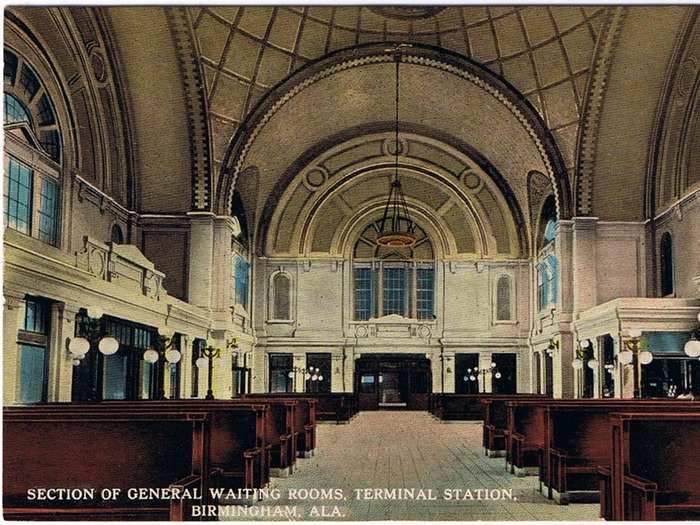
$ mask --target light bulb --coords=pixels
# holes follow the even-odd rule
[[[323,376],[321,375],[318,376],[318,381],[322,381],[323,380]]]
[[[318,380],[318,377],[315,373],[311,378],[312,381],[314,381]]]
[[[700,341],[694,339],[690,339],[684,346],[684,350],[685,354],[692,358],[700,357]]]
[[[101,307],[97,306],[91,306],[87,308],[87,315],[92,319],[99,319],[104,315],[104,311]]]
[[[306,373],[305,372],[304,377],[306,380],[310,379],[311,375],[312,374]]]
[[[177,364],[181,359],[182,355],[178,350],[174,349],[169,349],[171,350],[166,351],[165,356],[166,360],[170,363],[173,364]]]
[[[491,368],[496,368],[496,366],[497,366],[495,362],[491,362]]]
[[[119,347],[119,343],[116,338],[110,337],[106,337],[99,341],[98,347],[100,352],[105,355],[113,355],[118,351]]]
[[[195,364],[199,370],[200,369],[203,368],[206,364],[206,360],[204,357],[200,357],[196,359]]]
[[[641,351],[639,355],[639,359],[641,364],[644,365],[650,364],[653,360],[653,355],[651,352],[647,351]]]
[[[287,374],[289,378],[293,378],[294,373],[293,371],[289,371],[291,372],[287,372],[289,373]]]
[[[70,339],[68,347],[69,352],[80,359],[89,351],[90,345],[87,339],[81,337]]]
[[[82,362],[78,359],[74,359],[72,362],[73,366],[79,366],[81,363]]]
[[[473,381],[477,380],[476,379],[476,377],[472,375],[471,377],[470,375],[470,380]]]
[[[465,375],[463,378],[463,381],[467,381],[469,379],[468,376]]]
[[[588,366],[591,370],[595,370],[598,368],[599,364],[598,360],[594,358],[594,359],[589,360],[587,364]]]
[[[157,351],[153,349],[149,349],[145,351],[143,355],[143,359],[147,362],[152,364],[158,361],[159,355]]]
[[[619,361],[624,365],[630,364],[633,360],[633,354],[630,350],[626,350],[619,353]]]
[[[495,378],[498,379],[502,378],[501,377],[501,373],[500,372],[496,372],[495,374]]]
[[[586,339],[581,342],[581,347],[583,348],[587,348],[591,346],[590,340]]]

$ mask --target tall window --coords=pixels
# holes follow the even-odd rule
[[[294,374],[293,369],[293,358],[292,354],[269,354],[269,392],[273,393],[278,392],[292,392],[293,388],[294,377],[290,377],[290,373]]]
[[[19,391],[18,402],[23,403],[36,403],[46,401],[47,366],[48,356],[48,341],[50,330],[49,314],[50,310],[50,303],[36,299],[27,299],[26,303],[25,318],[23,329],[18,333],[19,351]]]
[[[546,264],[540,263],[537,267],[537,296],[538,310],[542,310],[546,307],[548,303],[547,298],[547,284],[549,279]]]
[[[314,372],[310,373],[310,377],[306,380],[305,391],[312,393],[331,393],[332,357],[330,353],[308,353],[306,356],[306,368],[309,369],[313,368]],[[318,372],[314,370],[318,369]]]
[[[672,238],[670,232],[666,232],[661,236],[660,247],[660,272],[661,296],[667,296],[674,293],[674,270],[673,255]]]
[[[112,226],[110,238],[112,243],[117,244],[124,244],[124,236],[121,228],[117,223]]]
[[[511,278],[507,275],[502,275],[497,279],[496,294],[496,319],[500,321],[512,320],[511,301]]]
[[[435,268],[433,248],[429,238],[420,228],[416,227],[417,240],[412,247],[394,247],[378,246],[376,242],[379,227],[376,222],[367,226],[356,243],[353,254],[353,312],[355,320],[365,321],[375,316],[384,316],[392,314],[429,320],[435,318]]]
[[[291,283],[290,279],[286,274],[278,273],[273,279],[273,318],[279,320],[288,320],[291,318],[290,311],[290,307]]]
[[[434,316],[434,272],[433,268],[417,268],[416,273],[416,311],[418,319],[432,319]]]
[[[58,245],[60,205],[59,168],[61,149],[58,125],[53,105],[47,91],[35,73],[24,60],[20,60],[12,51],[4,50],[4,120],[6,142],[4,188],[5,220],[8,227],[52,245]]]
[[[241,257],[237,255],[234,258],[234,299],[236,304],[240,304],[247,309],[249,278],[249,263]]]
[[[355,292],[354,299],[355,314],[354,317],[357,320],[368,320],[374,315],[374,288],[373,283],[374,277],[374,273],[371,267],[357,267],[354,271]]]
[[[406,294],[407,290],[406,273],[406,268],[397,268],[390,267],[384,268],[383,283],[383,311],[384,315],[398,314],[404,316],[406,313]]]
[[[558,260],[553,255],[547,256],[548,272],[548,286],[547,286],[549,293],[549,304],[556,305],[558,297],[558,283],[559,277]]]

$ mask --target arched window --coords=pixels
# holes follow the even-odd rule
[[[558,298],[558,286],[559,274],[558,261],[556,257],[550,254],[546,259],[548,267],[548,285],[547,287],[549,291],[548,304],[556,305]]]
[[[4,49],[4,88],[5,178],[4,188],[5,220],[8,227],[52,245],[58,245],[60,208],[60,179],[61,143],[58,124],[53,104],[46,89],[37,75],[27,62],[11,51]]]
[[[543,310],[547,305],[547,285],[549,280],[547,266],[544,262],[537,265],[537,298],[538,310]]]
[[[247,304],[249,280],[249,263],[239,255],[234,256],[234,300],[236,304],[240,304],[245,308],[247,308]]]
[[[287,320],[291,319],[290,310],[291,282],[289,276],[283,273],[279,273],[273,277],[272,285],[273,307],[273,319],[280,320]]]
[[[124,244],[124,238],[122,230],[120,226],[114,223],[111,230],[111,242],[115,244]]]
[[[550,219],[546,224],[544,234],[544,243],[546,244],[554,240],[556,232],[556,227],[557,223],[555,219]]]
[[[416,226],[417,241],[410,247],[378,246],[376,242],[379,230],[379,221],[370,224],[366,227],[355,244],[353,255],[353,285],[354,319],[363,321],[378,316],[394,315],[429,320],[435,318],[435,269],[433,245],[428,237],[420,227]]]
[[[672,238],[670,232],[666,232],[661,236],[660,247],[660,274],[661,296],[666,296],[674,294],[674,268],[673,255]]]
[[[497,279],[496,294],[496,321],[505,321],[512,320],[511,295],[511,278],[507,275],[502,275]]]

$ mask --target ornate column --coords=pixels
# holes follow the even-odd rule
[[[3,318],[3,361],[4,365],[3,376],[3,401],[4,405],[10,405],[15,403],[18,386],[19,372],[19,354],[17,340],[18,330],[24,327],[25,309],[26,305],[23,294],[4,291]]]
[[[67,349],[67,342],[75,336],[75,319],[80,307],[76,305],[53,303],[51,307],[51,332],[49,340],[49,352],[48,381],[47,401],[71,401],[72,395],[73,360],[69,355]]]
[[[444,364],[444,382],[445,380],[444,389],[445,393],[455,393],[455,350],[446,350],[443,352]]]

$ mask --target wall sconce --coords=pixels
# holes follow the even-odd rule
[[[559,349],[560,345],[559,341],[554,339],[555,338],[550,338],[548,345],[545,351],[549,357],[553,357],[555,351]]]
[[[577,341],[576,354],[576,358],[572,362],[572,366],[575,370],[579,370],[583,369],[585,363],[591,370],[595,370],[598,368],[599,364],[598,360],[594,357],[590,359],[586,360],[586,355],[589,348],[591,348],[591,340],[586,339],[582,341]]]
[[[463,381],[478,381],[478,377],[481,375],[484,379],[482,382],[482,392],[485,393],[485,378],[487,374],[491,373],[495,379],[499,379],[503,376],[497,369],[497,365],[495,362],[491,362],[489,368],[484,369],[480,369],[477,367],[467,369],[467,375],[463,376]]]
[[[105,312],[99,307],[87,307],[87,315],[80,318],[79,331],[85,337],[76,337],[69,340],[68,347],[69,356],[73,359],[73,365],[78,367],[92,346],[96,346],[103,355],[113,355],[119,350],[119,342],[114,338],[110,336],[106,337],[101,337],[104,335],[100,321]]]
[[[221,348],[214,347],[210,345],[205,346],[201,351],[202,356],[195,361],[195,365],[200,369],[204,367],[206,361],[208,365],[208,385],[207,392],[204,399],[211,400],[215,399],[213,393],[213,360],[220,357],[222,352]],[[234,352],[238,347],[236,338],[231,338],[226,341],[226,348]]]
[[[634,397],[638,398],[642,397],[641,386],[641,366],[650,364],[653,360],[653,354],[645,348],[646,346],[642,337],[642,331],[639,329],[630,329],[628,332],[628,338],[624,342],[625,350],[621,351],[618,356],[618,361],[624,366],[629,365],[633,365],[634,377]]]

